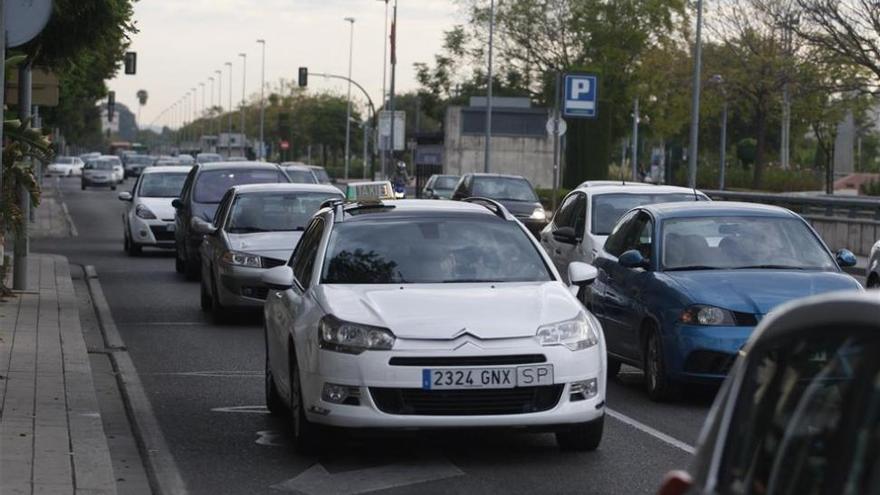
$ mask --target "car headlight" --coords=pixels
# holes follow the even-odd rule
[[[331,315],[323,317],[319,325],[319,344],[322,349],[351,354],[359,354],[366,350],[390,350],[396,338],[390,330],[383,328],[343,321]]]
[[[563,345],[573,351],[585,349],[597,345],[599,341],[598,330],[593,322],[582,312],[576,318],[569,320],[542,326],[537,330],[536,336],[541,345],[550,346]]]
[[[530,217],[530,219],[537,220],[546,220],[547,216],[545,211],[542,207],[538,207],[536,208],[535,208]]]
[[[737,326],[735,315],[731,311],[718,307],[706,305],[694,305],[685,309],[680,316],[680,321],[686,324],[708,326]]]
[[[250,267],[255,268],[262,268],[261,256],[235,251],[225,251],[220,260],[229,265]]]
[[[136,216],[142,219],[149,220],[155,219],[157,218],[153,212],[146,206],[142,204],[138,204],[135,210]]]

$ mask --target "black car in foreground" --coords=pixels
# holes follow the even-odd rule
[[[522,176],[512,175],[477,173],[470,173],[463,176],[452,195],[452,200],[461,200],[471,197],[479,197],[491,199],[500,203],[521,222],[525,225],[532,234],[537,236],[548,223],[547,215],[531,183]]]
[[[199,249],[203,236],[192,228],[193,219],[197,217],[207,222],[213,222],[218,205],[228,189],[237,185],[261,183],[289,183],[291,179],[276,165],[263,162],[219,162],[207,164],[195,164],[188,174],[179,198],[173,200],[172,205],[175,209],[175,246],[176,250],[175,265],[177,273],[185,273],[188,279],[195,280],[199,277],[201,265]]]

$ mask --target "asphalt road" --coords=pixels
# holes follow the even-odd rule
[[[300,456],[289,446],[285,421],[268,416],[263,409],[263,339],[259,313],[245,313],[223,326],[213,325],[199,307],[198,283],[188,282],[174,272],[172,253],[148,250],[134,259],[123,252],[121,212],[123,208],[114,191],[99,189],[80,191],[77,179],[62,179],[63,195],[80,235],[76,238],[33,242],[32,250],[67,255],[72,263],[95,266],[116,323],[132,357],[184,481],[192,493],[279,493],[279,489],[311,493],[359,493],[358,489],[377,489],[389,493],[580,493],[623,494],[654,493],[667,470],[688,466],[688,446],[694,445],[715,390],[695,391],[676,404],[655,404],[641,390],[640,375],[630,368],[609,383],[607,401],[611,416],[606,418],[604,439],[599,450],[592,453],[560,453],[551,434],[533,434],[454,432],[439,434],[416,433],[392,437],[334,437],[328,452],[317,458]]]

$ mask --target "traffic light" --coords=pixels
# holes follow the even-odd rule
[[[298,83],[299,87],[306,87],[308,82],[308,67],[299,67],[298,78]]]
[[[136,52],[126,52],[124,58],[124,68],[125,74],[130,75],[136,74],[137,62],[137,56]]]
[[[115,109],[115,91],[108,91],[107,109],[108,117],[108,122],[112,122],[114,117]]]

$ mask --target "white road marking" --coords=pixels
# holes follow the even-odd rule
[[[289,444],[285,441],[286,436],[283,434],[273,430],[264,430],[256,432],[259,438],[254,442],[258,445],[284,447]]]
[[[695,447],[636,420],[624,414],[606,407],[606,414],[617,420],[652,436],[665,443],[684,451],[689,454],[693,455],[696,451]]]
[[[297,492],[307,495],[352,495],[404,486],[464,475],[464,472],[444,458],[438,457],[350,471],[331,474],[318,462],[295,477],[270,487],[277,490]]]
[[[253,405],[249,406],[240,406],[220,407],[211,409],[212,412],[241,413],[254,414],[269,414],[269,412],[264,405]]]

